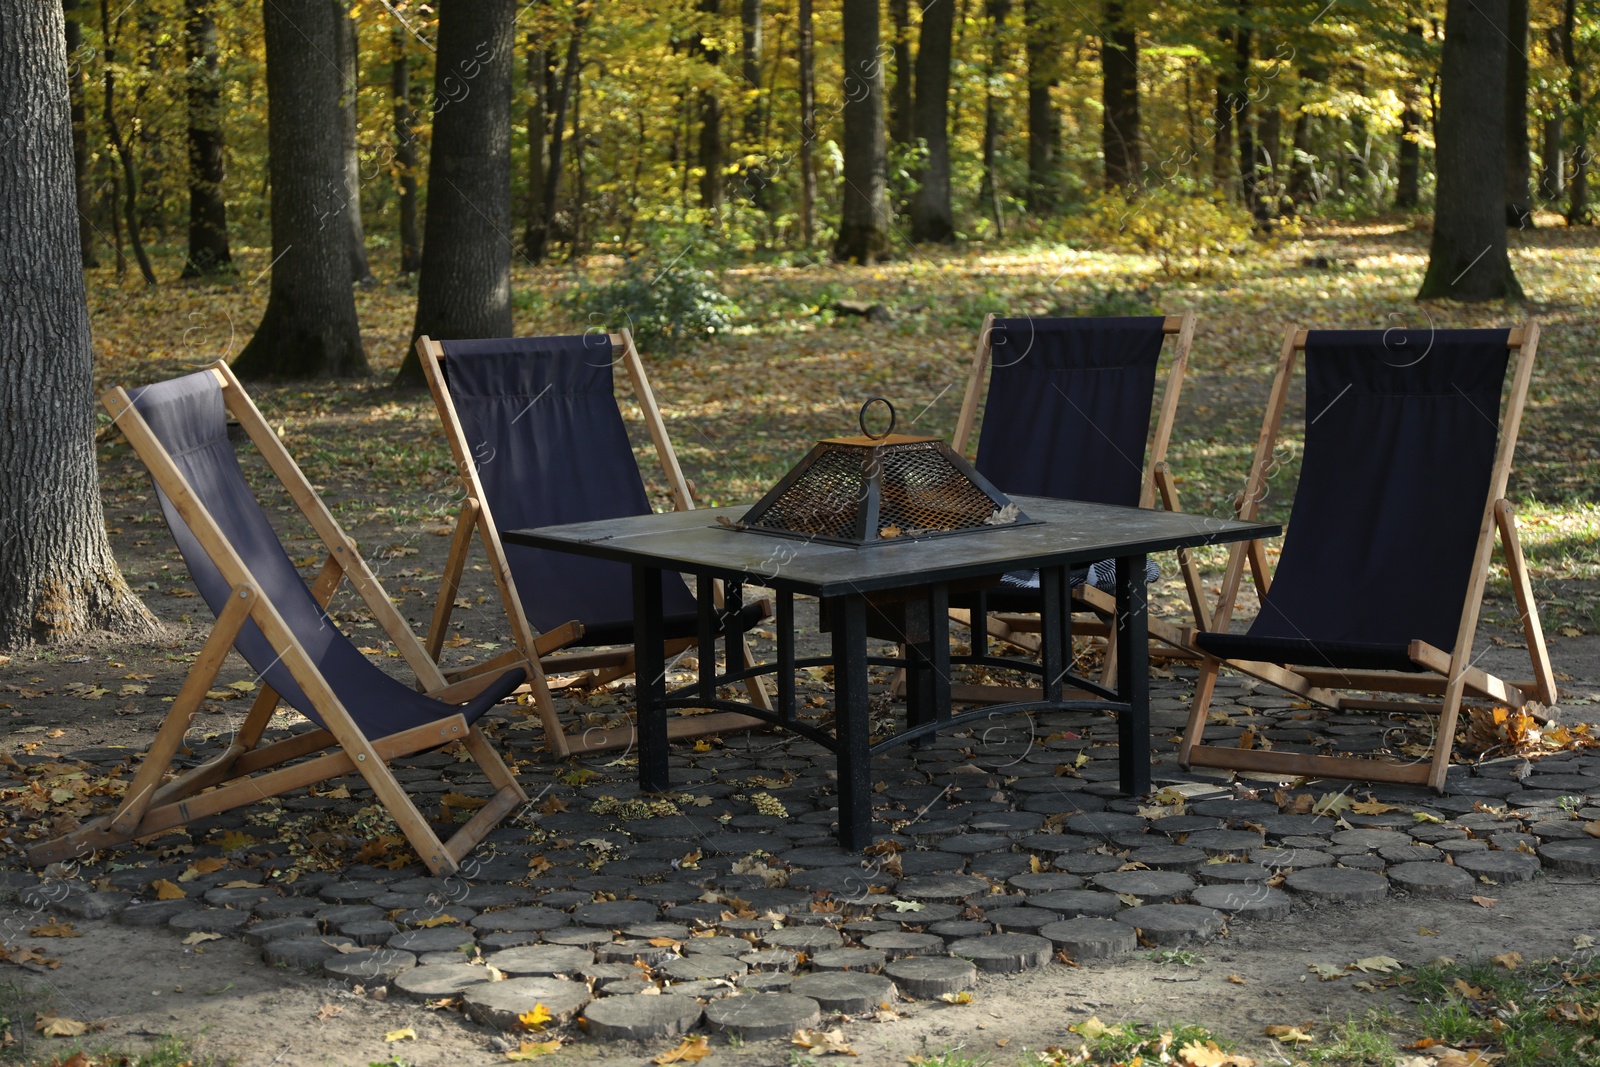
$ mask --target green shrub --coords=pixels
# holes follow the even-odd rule
[[[583,317],[587,328],[613,330],[628,328],[643,351],[672,353],[689,343],[712,337],[729,329],[739,309],[718,285],[716,275],[683,259],[663,264],[648,256],[629,259],[620,272],[601,285],[581,281],[563,299],[563,306]]]

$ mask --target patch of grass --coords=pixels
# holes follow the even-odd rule
[[[1421,1028],[1420,1038],[1459,1048],[1474,1048],[1503,1055],[1500,1067],[1539,1067],[1547,1064],[1600,1065],[1600,1042],[1595,1038],[1600,1025],[1600,964],[1591,950],[1582,950],[1568,957],[1518,963],[1514,970],[1504,965],[1509,959],[1442,962],[1417,969],[1412,990],[1418,1001],[1416,1024]]]
[[[1152,952],[1146,957],[1156,963],[1187,967],[1193,967],[1207,962],[1205,957],[1196,952],[1182,949],[1166,949]]]
[[[1396,1044],[1390,1032],[1400,1022],[1391,1012],[1374,1010],[1361,1018],[1350,1017],[1310,1045],[1303,1046],[1291,1051],[1296,1063],[1302,1062],[1315,1067],[1394,1067],[1398,1059]]]
[[[78,1044],[44,1040],[21,1042],[0,1052],[0,1063],[22,1067],[62,1067],[68,1063],[73,1067],[206,1067],[217,1062],[196,1053],[184,1037],[169,1035],[157,1045],[147,1050],[135,1051],[107,1046],[90,1049]]]
[[[1030,1053],[1022,1062],[1022,1067],[1116,1067],[1137,1062],[1151,1064],[1182,1062],[1181,1050],[1192,1045],[1208,1050],[1213,1046],[1222,1053],[1230,1052],[1232,1043],[1217,1038],[1204,1028],[1193,1025],[1170,1025],[1158,1026],[1129,1021],[1111,1025],[1103,1024],[1095,1017],[1070,1028],[1084,1040],[1080,1048],[1070,1049],[1054,1046]]]
[[[915,1067],[984,1067],[989,1061],[987,1056],[974,1057],[965,1053],[960,1046],[946,1048],[936,1053],[925,1053],[908,1057],[908,1062]]]

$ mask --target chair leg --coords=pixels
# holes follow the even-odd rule
[[[1178,755],[1179,764],[1187,769],[1190,765],[1190,755],[1193,749],[1201,743],[1206,722],[1221,664],[1220,660],[1208,655],[1204,657],[1201,663],[1188,721]]]
[[[1547,706],[1554,705],[1558,699],[1557,687],[1526,563],[1511,506],[1506,500],[1499,500],[1495,506],[1495,515],[1501,537],[1504,556],[1523,627],[1533,669],[1533,676],[1539,701]]]
[[[454,607],[454,602],[470,548],[471,538],[476,527],[478,508],[477,502],[469,498],[464,504],[458,516],[441,582],[440,590],[424,647],[430,657],[437,662],[442,651],[446,628]]]

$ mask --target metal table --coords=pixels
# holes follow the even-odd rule
[[[853,548],[731,529],[717,521],[737,522],[745,507],[708,509],[509,531],[506,542],[612,560],[633,567],[640,787],[649,793],[668,789],[668,711],[673,708],[706,708],[750,714],[813,740],[835,752],[838,770],[840,842],[853,850],[870,844],[871,756],[897,745],[926,739],[942,728],[999,713],[1047,710],[1112,710],[1119,714],[1120,788],[1134,796],[1148,791],[1150,780],[1147,617],[1145,558],[1148,553],[1273,536],[1280,527],[1197,515],[1018,496],[1015,501],[1034,523]],[[947,634],[950,589],[1034,567],[1040,571],[1041,653],[1039,662],[988,654],[982,626],[974,627],[973,655],[952,658]],[[1117,560],[1117,681],[1114,689],[1071,673],[1070,572],[1104,558]],[[699,682],[670,691],[666,690],[661,584],[664,571],[695,575],[699,608]],[[952,715],[949,684],[952,661],[1031,671],[1041,676],[1038,697]],[[777,662],[741,668],[740,589],[744,581],[776,591]],[[902,665],[907,667],[907,728],[872,742],[868,707],[868,664]],[[831,733],[795,716],[795,671],[807,666],[834,667],[835,723]],[[797,659],[793,627],[795,593],[817,596],[832,627],[832,657]],[[885,601],[893,601],[906,658],[869,657],[868,612],[880,614]],[[777,700],[773,713],[718,696],[718,687],[765,674],[776,675]],[[715,667],[719,616],[724,630],[725,667]],[[715,608],[712,587],[717,578],[725,581],[724,605]]]

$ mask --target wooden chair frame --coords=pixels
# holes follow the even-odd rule
[[[481,543],[506,612],[514,649],[449,676],[456,684],[467,685],[514,666],[523,666],[528,676],[528,690],[556,757],[630,747],[637,738],[634,727],[587,730],[575,736],[563,731],[551,691],[568,687],[594,688],[635,673],[635,656],[632,646],[553,653],[583,636],[582,624],[575,620],[544,634],[536,634],[518,595],[502,542],[441,366],[447,356],[439,342],[423,335],[417,343],[421,366],[444,426],[465,498],[456,522],[441,588],[425,645],[426,653],[437,661],[474,537]],[[676,511],[693,510],[695,505],[640,356],[628,330],[609,335],[614,358],[625,366]],[[761,726],[759,719],[729,712],[672,719],[668,735],[676,739]],[[771,698],[760,679],[752,679],[745,684],[752,701],[766,710],[772,710]],[[696,637],[667,642],[668,658],[697,646]],[[746,641],[743,652],[747,667],[756,661]],[[721,606],[721,583],[714,590]],[[552,683],[559,676],[566,676],[564,683]]]
[[[1157,419],[1148,454],[1139,503],[1139,507],[1154,508],[1158,497],[1163,510],[1180,511],[1176,482],[1165,462],[1197,321],[1193,311],[1177,316],[1165,316],[1163,334],[1178,338],[1164,384]],[[984,318],[951,447],[963,455],[975,429],[978,407],[992,358],[992,334],[996,316],[991,313]],[[1093,613],[1090,620],[1073,622],[1074,634],[1105,638],[1106,660],[1102,675],[1107,680],[1115,678],[1115,642],[1110,637],[1115,631],[1115,600],[1112,595],[1085,583],[1073,588],[1074,609]],[[1032,652],[1038,652],[1038,616],[1018,613],[990,613],[985,625],[989,636]],[[1177,556],[1196,629],[1204,629],[1209,615],[1199,569],[1188,550],[1179,550]],[[1191,629],[1153,617],[1149,619],[1150,637],[1169,646],[1173,657],[1195,659]],[[971,699],[1014,699],[1014,689],[977,686],[957,687]],[[971,626],[970,611],[952,608],[951,620]]]
[[[42,865],[160,833],[200,818],[354,772],[362,775],[434,875],[455,873],[464,857],[504,817],[528,798],[484,734],[457,714],[374,740],[364,734],[250,572],[122,388],[111,389],[101,401],[233,591],[117,809],[61,837],[28,849],[29,862]],[[445,701],[462,700],[461,689],[449,686],[359,554],[226,364],[220,361],[207,369],[221,385],[226,409],[238,420],[329,552],[311,593],[326,608],[341,582],[348,579],[431,695]],[[280,697],[265,684],[224,753],[163,783],[191,722],[245,622],[254,620],[327,726],[262,746],[261,739]],[[442,842],[393,775],[388,762],[458,740],[488,776],[497,793],[447,840]]]
[[[1550,706],[1558,699],[1555,681],[1511,504],[1504,499],[1539,336],[1537,321],[1510,331],[1507,346],[1518,351],[1500,428],[1500,434],[1455,644],[1449,652],[1418,640],[1410,643],[1407,655],[1426,673],[1298,667],[1204,656],[1179,759],[1183,765],[1428,785],[1438,791],[1444,784],[1461,704],[1467,693],[1518,709],[1533,699]],[[1203,744],[1203,732],[1219,669],[1223,664],[1334,710],[1426,710],[1441,716],[1432,759],[1424,764],[1374,758],[1324,756]],[[1472,652],[1496,533],[1499,540],[1523,624],[1534,677],[1528,681],[1504,681],[1472,665]],[[1245,489],[1236,500],[1235,512],[1240,519],[1255,520],[1286,406],[1296,356],[1307,344],[1307,331],[1290,328],[1283,342],[1278,366]],[[1270,584],[1264,543],[1258,540],[1233,545],[1210,630],[1226,632],[1246,566],[1263,598]],[[1437,704],[1344,695],[1340,690],[1368,693],[1417,694],[1441,697]]]

